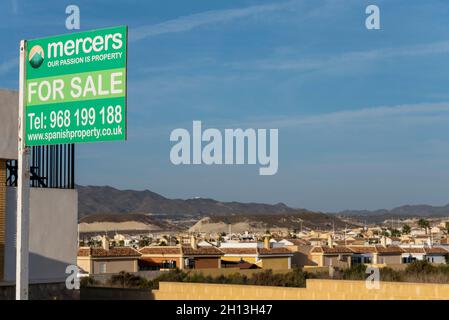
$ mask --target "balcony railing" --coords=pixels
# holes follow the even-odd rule
[[[64,145],[58,145],[31,147],[30,160],[30,186],[38,188],[48,188],[71,189],[75,189],[75,183],[74,179],[75,171],[75,149],[74,144],[68,144]],[[6,165],[7,167],[7,173],[6,186],[17,186],[17,160],[9,160]]]

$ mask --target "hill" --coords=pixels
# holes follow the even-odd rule
[[[329,230],[335,226],[337,228],[344,227],[345,223],[337,217],[320,213],[303,210],[299,210],[295,213],[271,215],[239,215],[206,217],[202,219],[189,229],[189,231],[196,232],[206,232],[210,233],[221,232],[227,232],[230,227],[232,232],[240,233],[248,230],[264,232],[266,230],[295,230],[299,231],[303,228],[316,229],[325,229]],[[346,225],[351,226],[351,224]]]
[[[365,221],[369,223],[379,223],[386,220],[391,219],[423,218],[436,218],[449,217],[449,204],[444,206],[418,205],[405,205],[394,208],[390,210],[384,209],[369,211],[371,210],[347,210],[338,212],[338,215],[344,217],[349,217],[361,221]]]
[[[279,203],[274,205],[257,203],[223,202],[211,199],[204,198],[186,199],[169,199],[151,191],[120,190],[107,186],[103,187],[97,186],[77,186],[79,197],[79,217],[81,218],[87,215],[95,214],[136,213],[162,213],[170,215],[216,215],[239,214],[274,214],[294,212],[296,209],[290,208],[283,203]]]
[[[109,222],[117,223],[132,221],[159,227],[163,229],[169,227],[166,222],[179,227],[179,220],[184,219],[187,228],[202,218],[209,217],[213,223],[217,222],[225,224],[245,223],[255,228],[279,228],[300,229],[301,226],[328,229],[334,227],[341,227],[346,224],[336,216],[302,209],[291,208],[282,203],[274,204],[230,202],[223,202],[212,199],[199,198],[191,199],[170,199],[148,190],[143,191],[125,190],[120,190],[107,186],[103,187],[95,186],[77,186],[79,194],[79,216],[80,222],[87,224],[95,222]],[[194,218],[194,222],[188,225],[187,220]]]

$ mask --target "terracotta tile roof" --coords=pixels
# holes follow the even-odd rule
[[[385,247],[381,246],[376,246],[376,249],[378,253],[391,254],[401,254],[404,252],[403,249],[397,246],[389,246]]]
[[[82,247],[84,248],[79,248],[78,251],[77,256],[89,256],[90,254],[90,248],[86,248]]]
[[[310,253],[322,253],[324,252],[322,248],[323,247],[317,246],[313,247],[310,251]]]
[[[424,248],[416,247],[411,247],[409,248],[402,248],[405,254],[406,253],[420,253],[424,254],[425,252]]]
[[[335,246],[331,248],[326,246],[317,246],[313,248],[312,247],[311,253],[318,253],[333,254],[337,254],[352,253],[352,252],[348,247],[342,246]]]
[[[247,254],[256,255],[257,253],[257,249],[254,247],[250,248],[220,248],[220,250],[226,254]]]
[[[318,238],[314,237],[316,238],[310,238],[307,240],[312,241],[323,241],[324,242],[328,240],[322,238]]]
[[[390,254],[403,253],[403,249],[397,246],[390,246],[386,247],[380,246],[335,246],[331,248],[326,246],[315,246],[311,251],[311,253],[339,254],[350,253],[356,253],[360,254],[367,253],[371,253]]]
[[[427,255],[428,254],[448,254],[449,252],[449,251],[443,248],[437,247],[434,247],[430,248],[426,248],[424,249]]]
[[[351,245],[365,245],[366,241],[365,239],[359,239],[355,240],[352,244],[351,242]]]
[[[182,253],[185,255],[190,255],[199,256],[203,255],[216,256],[221,256],[225,254],[221,251],[221,250],[216,247],[212,246],[203,247],[199,247],[195,249],[190,246],[183,246],[182,249]]]
[[[264,248],[258,248],[258,250],[259,254],[264,255],[269,255],[271,254],[276,255],[283,254],[288,255],[292,255],[292,252],[286,248],[280,247],[276,247],[278,248],[272,248],[268,249]]]
[[[281,247],[267,249],[263,248],[257,248],[253,247],[255,248],[220,248],[221,251],[225,254],[229,254],[229,255],[233,254],[242,255],[254,255],[258,254],[263,255],[292,255],[293,253],[289,250],[287,248]]]
[[[351,246],[349,247],[348,247],[352,252],[360,254],[367,253],[374,253],[376,252],[376,248],[373,246]]]
[[[355,240],[350,240],[348,239],[346,240],[334,240],[334,243],[338,245],[352,244],[357,241],[354,239]]]
[[[449,244],[449,238],[447,237],[440,240],[441,245],[442,244]]]
[[[83,257],[81,256],[103,257],[139,257],[141,254],[136,250],[130,247],[115,247],[111,248],[108,250],[106,250],[102,248],[91,248],[83,247],[78,249],[78,256]]]
[[[352,251],[348,248],[344,246],[335,246],[331,248],[329,247],[323,247],[325,253],[334,253],[338,254],[347,253],[352,253]]]
[[[166,254],[164,255],[181,255],[181,249],[180,247],[168,246],[148,246],[146,247],[142,248],[138,251],[143,255],[147,254],[160,255]]]

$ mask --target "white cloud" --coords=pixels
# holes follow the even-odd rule
[[[153,25],[149,25],[136,28],[130,30],[130,41],[134,41],[141,40],[145,38],[162,34],[171,33],[185,32],[204,25],[233,20],[259,14],[280,10],[290,6],[291,2],[263,5],[257,5],[238,9],[216,10],[208,11],[178,18]]]
[[[327,57],[313,58],[297,57],[299,58],[275,58],[263,59],[252,62],[240,62],[228,64],[231,67],[246,69],[277,70],[285,70],[306,71],[326,69],[339,66],[346,65],[353,63],[389,58],[394,58],[412,56],[420,56],[434,54],[449,53],[449,41],[440,41],[431,43],[394,48],[388,48],[372,50],[348,52]]]
[[[296,116],[290,116],[286,118],[282,118],[271,120],[259,121],[243,124],[247,127],[282,128],[289,127],[309,126],[314,125],[342,124],[344,123],[365,120],[372,121],[376,119],[390,118],[406,116],[418,116],[423,118],[437,114],[449,112],[449,102],[444,102],[440,103],[432,103],[410,104],[391,106],[382,106],[352,110],[346,110],[328,113],[314,115]]]

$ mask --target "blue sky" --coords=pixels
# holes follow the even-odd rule
[[[292,206],[325,211],[390,208],[404,204],[425,204],[442,205],[449,203],[449,1],[392,0],[388,1],[337,0],[259,1],[40,1],[3,0],[0,15],[0,87],[17,88],[17,60],[19,40],[65,33],[65,6],[76,3],[81,9],[81,30],[124,24],[129,25],[128,92],[129,138],[127,142],[79,145],[77,151],[77,184],[110,185],[120,188],[149,189],[172,198],[208,197],[229,201],[283,202]],[[169,159],[171,131],[176,128],[191,128],[193,120],[201,120],[206,127],[231,128],[279,128],[279,172],[273,176],[258,176],[258,166],[173,166]],[[381,9],[381,30],[366,30],[365,25],[365,7],[376,3]]]

